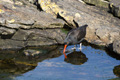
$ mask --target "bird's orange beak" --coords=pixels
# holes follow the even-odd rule
[[[66,44],[64,47],[63,53],[65,57],[66,59],[67,57],[65,53],[65,51],[67,46]]]

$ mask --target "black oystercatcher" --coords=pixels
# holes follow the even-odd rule
[[[89,25],[85,24],[87,25],[84,25],[80,27],[70,30],[67,35],[64,41],[65,44],[63,52],[66,59],[67,57],[65,53],[65,52],[67,45],[71,44],[70,45],[75,45],[79,43],[80,43],[80,51],[81,49],[81,44],[82,46],[81,41],[85,38],[86,32],[86,27]],[[74,46],[74,47],[75,47],[76,46]]]

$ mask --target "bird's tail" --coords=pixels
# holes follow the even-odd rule
[[[88,27],[88,25],[86,24],[84,25],[82,26],[84,27]]]

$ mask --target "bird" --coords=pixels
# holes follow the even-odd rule
[[[65,43],[63,53],[66,59],[67,57],[65,53],[66,47],[69,45],[74,45],[74,49],[75,49],[75,45],[79,43],[80,43],[80,52],[82,48],[81,49],[82,44],[81,41],[83,41],[86,35],[86,28],[89,26],[86,24],[82,26],[71,30],[68,32],[66,37],[64,41],[64,45]]]

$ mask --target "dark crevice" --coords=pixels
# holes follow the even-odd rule
[[[74,26],[70,23],[65,20],[64,17],[60,16],[58,12],[57,14],[57,18],[60,19],[64,20],[66,22],[66,26],[67,24],[69,28],[70,26],[72,28],[76,26]]]
[[[69,30],[73,29],[72,28],[65,24],[64,24],[63,28],[69,31]]]
[[[39,5],[38,0],[35,0],[34,5],[36,5],[38,10],[41,11],[43,11],[43,8],[42,10],[40,3]]]
[[[57,13],[57,18],[60,19],[64,20],[67,24],[68,23],[63,17],[58,14],[60,13]]]
[[[96,6],[94,4],[87,3],[85,4],[92,6]]]
[[[74,20],[73,21],[77,28],[79,27],[78,23]]]
[[[11,39],[14,34],[10,34],[12,35],[0,35],[1,37],[1,39]]]

